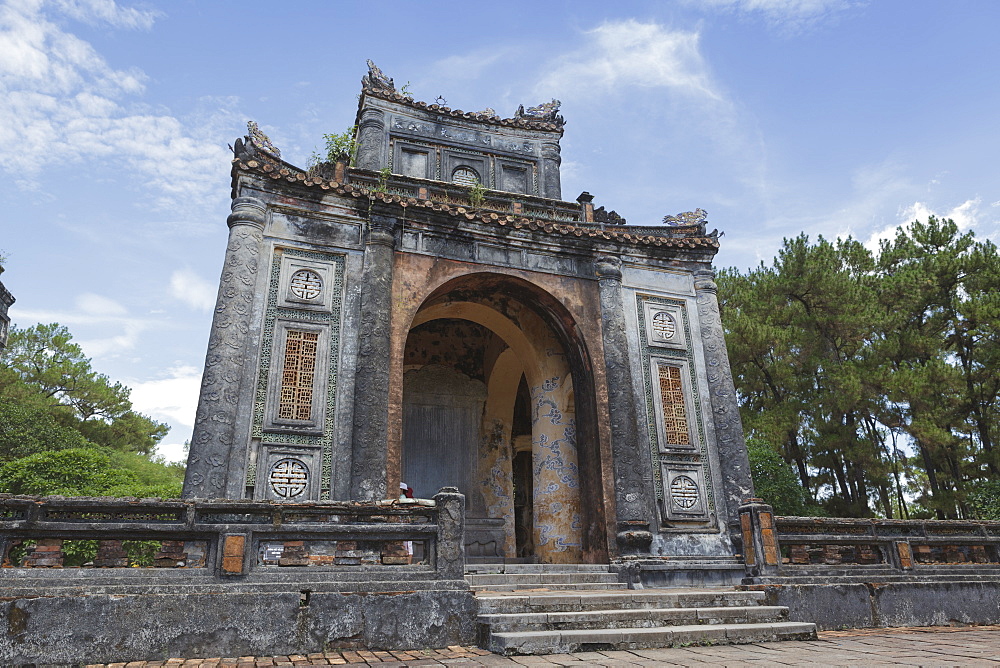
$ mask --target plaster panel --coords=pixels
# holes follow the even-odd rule
[[[271,214],[271,220],[267,232],[268,237],[306,240],[310,243],[328,246],[355,248],[361,245],[361,226],[358,222],[328,217],[299,210],[274,210]]]
[[[622,267],[623,285],[627,287],[655,291],[675,295],[694,296],[693,278],[689,272],[673,271],[661,269],[654,269],[626,264]]]
[[[344,273],[341,265],[347,260],[343,255],[286,247],[275,247],[267,290],[260,290],[267,303],[260,339],[256,386],[248,385],[247,391],[254,393],[252,416],[251,447],[258,447],[264,438],[270,442],[300,446],[319,446],[323,454],[321,468],[321,498],[330,498],[333,470],[341,468],[341,459],[334,460],[334,425],[342,393],[337,391],[342,374],[339,367],[341,355],[341,308],[344,302]],[[273,418],[276,409],[275,388],[280,384],[280,369],[283,363],[281,350],[284,334],[290,327],[286,323],[295,323],[300,327],[312,327],[313,331],[324,332],[328,342],[316,362],[323,365],[323,379],[315,381],[325,383],[321,395],[313,394],[314,410],[318,410],[316,422],[318,428],[304,423],[293,425],[281,424]],[[338,266],[332,273],[331,312],[279,306],[282,260],[284,256]],[[250,457],[243,484],[247,487],[256,487],[258,458]]]

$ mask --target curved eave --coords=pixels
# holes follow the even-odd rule
[[[670,236],[644,233],[645,229],[629,230],[628,226],[608,226],[603,228],[593,224],[578,224],[471,209],[429,199],[422,199],[389,193],[374,192],[350,183],[341,183],[310,175],[282,161],[243,160],[238,158],[233,160],[234,189],[239,171],[263,176],[272,180],[352,198],[369,198],[387,205],[405,208],[425,209],[489,225],[542,232],[550,235],[612,241],[621,244],[682,249],[717,251],[720,246],[716,237],[698,235],[699,226],[670,227]]]

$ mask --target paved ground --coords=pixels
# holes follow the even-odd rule
[[[616,651],[518,657],[498,657],[477,648],[453,647],[443,650],[424,650],[405,652],[338,651],[304,656],[187,659],[177,658],[162,662],[143,662],[107,664],[110,668],[134,668],[210,666],[214,668],[250,668],[258,666],[294,666],[327,665],[365,666],[378,664],[380,668],[395,666],[663,666],[782,666],[786,665],[839,666],[1000,666],[1000,626],[974,627],[930,627],[891,629],[870,629],[820,632],[820,640],[759,643],[747,645],[699,646],[651,650]]]

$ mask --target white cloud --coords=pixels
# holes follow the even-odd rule
[[[58,322],[63,325],[76,327],[77,332],[84,332],[76,341],[87,356],[93,358],[114,357],[133,350],[137,347],[141,334],[156,325],[155,321],[130,316],[126,308],[114,300],[92,293],[84,293],[75,298],[75,309],[70,311],[55,311],[12,308],[11,317],[17,323]],[[88,332],[100,332],[104,335],[94,338],[87,338]]]
[[[126,383],[132,390],[131,399],[135,410],[189,428],[193,428],[201,379],[201,371],[193,366],[184,365],[170,369],[166,377],[147,381],[130,381]]]
[[[625,21],[607,22],[586,33],[590,43],[583,48],[557,60],[550,71],[539,81],[534,90],[543,96],[554,95],[567,98],[579,91],[590,95],[596,90],[630,86],[667,88],[677,92],[697,97],[718,100],[722,97],[716,90],[699,49],[699,33],[669,30],[655,23],[643,23],[630,19]]]
[[[216,139],[213,124],[236,125],[228,111],[220,110],[212,117],[188,123],[169,115],[136,112],[134,98],[143,94],[146,76],[137,69],[115,69],[88,43],[62,28],[52,17],[60,14],[91,23],[106,23],[119,28],[150,28],[157,13],[124,8],[108,0],[62,0],[55,2],[21,0],[0,6],[0,119],[0,144],[6,149],[2,169],[13,175],[24,188],[38,187],[34,182],[45,168],[55,164],[112,159],[126,162],[143,184],[162,194],[152,202],[161,207],[180,204],[195,207],[216,194],[215,184],[224,179],[229,163],[224,143]]]
[[[202,372],[194,367],[185,365],[172,368],[165,377],[146,381],[125,381],[132,391],[130,396],[134,409],[157,420],[170,424],[172,428],[165,440],[157,446],[157,453],[171,461],[183,461],[185,457],[183,442],[189,440],[193,427],[196,411]]]
[[[854,0],[688,0],[688,4],[703,8],[713,9],[750,16],[761,16],[771,24],[795,31],[811,27],[846,10],[865,3]]]
[[[170,285],[171,296],[197,310],[208,311],[215,306],[217,289],[216,285],[204,279],[189,268],[175,270],[171,276]]]
[[[888,241],[895,238],[897,230],[908,225],[914,221],[926,222],[931,215],[941,219],[947,218],[953,220],[960,230],[964,231],[976,226],[979,221],[979,207],[982,199],[977,197],[966,201],[939,214],[925,202],[917,201],[910,205],[900,208],[898,215],[898,222],[878,230],[868,237],[864,243],[866,247],[873,251],[877,251],[882,240]]]
[[[99,295],[91,293],[85,293],[80,295],[76,299],[76,305],[79,310],[86,314],[97,316],[123,316],[127,314],[127,309],[117,302],[109,298]]]
[[[114,26],[135,29],[149,29],[160,13],[156,11],[149,11],[132,8],[125,8],[118,6],[114,0],[57,0],[56,4],[68,15],[76,19],[95,25],[102,23],[107,23]]]
[[[887,227],[893,228],[900,222],[892,214],[898,202],[911,198],[920,188],[907,175],[907,166],[890,158],[882,162],[859,167],[852,173],[850,194],[842,206],[828,213],[822,213],[811,218],[807,215],[795,217],[799,229],[809,229],[811,234],[820,234],[829,239],[851,236],[861,239],[872,230],[881,230]],[[807,200],[800,205],[811,206]],[[791,221],[783,220],[783,225]]]
[[[421,87],[426,88],[442,80],[457,81],[476,79],[483,75],[484,71],[496,64],[504,62],[520,53],[520,49],[514,46],[483,48],[466,54],[449,56],[435,62],[427,76],[422,77]],[[428,93],[441,94],[429,89]]]

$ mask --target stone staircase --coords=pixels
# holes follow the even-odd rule
[[[732,588],[665,588],[629,590],[607,566],[579,565],[559,566],[525,565],[472,566],[466,578],[474,590],[479,604],[478,639],[480,647],[502,655],[567,653],[585,651],[652,648],[691,644],[732,644],[791,639],[812,639],[817,635],[814,623],[787,622],[787,608],[760,605],[765,593],[756,591],[737,591]]]

